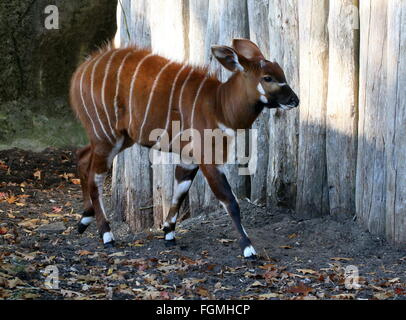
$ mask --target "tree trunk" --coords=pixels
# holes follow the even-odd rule
[[[150,21],[152,50],[169,58],[181,61],[186,60],[188,56],[187,26],[188,24],[185,14],[188,8],[185,6],[185,2],[181,0],[173,0],[171,1],[163,0],[150,1],[151,11]],[[159,228],[165,219],[169,211],[173,193],[174,181],[174,174],[173,155],[171,154],[154,151],[154,162],[162,156],[164,163],[170,164],[153,164],[153,187],[154,209],[154,215],[155,227]],[[184,203],[188,203],[187,199]]]
[[[326,147],[330,210],[331,214],[344,217],[355,214],[355,183],[357,155],[358,103],[359,53],[359,31],[353,17],[358,13],[357,4],[359,0],[340,0],[330,2],[329,25],[329,71],[327,111],[327,140]]]
[[[391,53],[387,61],[388,74],[387,85],[387,115],[388,119],[387,126],[387,136],[386,141],[388,142],[386,166],[387,170],[386,211],[386,233],[387,239],[393,243],[406,245],[406,138],[406,58],[405,54],[406,50],[406,0],[396,1],[390,0],[388,4],[388,52]]]
[[[253,125],[253,129],[257,131],[257,145],[261,146],[260,150],[253,150],[256,154],[250,160],[255,163],[256,169],[255,173],[250,176],[251,182],[250,199],[253,203],[261,205],[266,204],[267,180],[269,146],[269,140],[270,136],[269,131],[269,110],[265,109],[257,120]],[[267,59],[270,59],[269,40],[268,12],[269,6],[269,0],[247,0],[248,8],[249,23],[250,35],[250,39],[254,42],[259,45],[260,49]]]
[[[385,235],[386,211],[386,158],[385,151],[387,100],[386,80],[387,76],[386,60],[387,52],[387,0],[362,0],[360,4],[360,73],[358,150],[356,182],[356,207],[357,215],[361,224],[374,234]]]
[[[326,159],[325,145],[326,141],[326,116],[328,77],[328,35],[327,30],[328,6],[329,0],[307,0],[299,2],[299,19],[300,61],[300,88],[301,100],[300,111],[298,165],[297,201],[296,209],[298,214],[311,217],[329,213]]]
[[[271,206],[282,206],[294,209],[296,203],[297,181],[298,135],[298,121],[299,109],[285,111],[277,109],[271,111],[269,123],[270,132],[269,136],[269,164],[267,176],[267,182],[268,186],[267,195],[267,203]],[[271,0],[269,4],[269,22],[270,46],[271,58],[280,64],[286,75],[288,83],[299,96],[299,34],[298,7],[297,1]]]
[[[126,150],[118,155],[115,160],[113,165],[112,188],[112,206],[115,211],[115,217],[120,218],[128,223],[131,231],[134,232],[145,230],[153,226],[152,173],[151,165],[149,159],[149,150],[138,145],[135,145],[131,148]],[[128,0],[122,0],[122,5],[118,3],[118,10],[120,18],[118,21],[118,37],[122,46],[131,42],[143,47],[149,47],[151,43],[149,29],[148,14],[149,10],[148,5],[149,1],[145,0],[132,1]]]
[[[219,36],[217,44],[224,45],[231,45],[234,38],[249,38],[249,28],[247,4],[245,0],[214,0],[219,2],[219,20],[218,24],[219,28]],[[247,176],[239,175],[239,169],[237,164],[233,164],[229,165],[225,165],[225,171],[230,184],[238,199],[243,199],[249,197],[249,179]],[[220,77],[221,81],[226,81],[230,76],[232,74],[221,66]],[[214,42],[209,45],[215,44]]]
[[[190,18],[189,25],[189,62],[195,65],[208,65],[211,52],[210,48],[211,46],[210,40],[208,34],[211,34],[211,29],[208,29],[209,9],[210,0],[190,0],[189,3]],[[195,179],[189,192],[189,204],[192,218],[207,212],[217,206],[217,202],[209,187],[200,171]]]

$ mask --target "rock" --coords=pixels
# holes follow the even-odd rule
[[[61,233],[66,230],[66,227],[63,222],[55,222],[57,223],[53,223],[42,225],[39,227],[37,229],[38,232],[53,233]]]

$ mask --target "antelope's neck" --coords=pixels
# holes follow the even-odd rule
[[[251,127],[263,109],[258,107],[257,101],[250,99],[247,91],[242,82],[241,75],[233,75],[227,82],[222,84],[218,87],[217,94],[218,121],[219,121],[226,126],[235,130],[240,129],[247,129]]]

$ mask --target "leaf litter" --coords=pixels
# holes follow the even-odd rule
[[[75,228],[81,212],[80,180],[77,175],[73,150],[48,149],[38,154],[15,149],[0,152],[0,299],[70,299],[74,300],[143,299],[177,300],[182,299],[236,299],[259,300],[291,299],[298,300],[333,299],[406,299],[404,252],[397,250],[365,233],[355,226],[322,218],[309,221],[299,220],[290,210],[276,209],[271,211],[245,201],[241,203],[245,228],[251,235],[261,257],[256,263],[248,263],[241,258],[231,221],[220,209],[189,219],[179,225],[179,247],[168,249],[163,246],[161,231],[155,231],[131,235],[125,227],[115,222],[113,230],[119,230],[117,248],[111,252],[105,251],[93,225],[83,237],[78,235]],[[63,233],[40,232],[38,226],[64,222],[66,229]],[[57,287],[48,287],[46,280],[55,270],[59,271]],[[352,266],[359,268],[356,284],[347,271]],[[108,189],[106,192],[106,207],[110,206]]]

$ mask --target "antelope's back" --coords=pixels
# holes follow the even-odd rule
[[[211,86],[207,83],[202,87],[203,81],[208,78],[207,70],[172,61],[143,49],[130,48],[112,49],[107,48],[91,56],[79,67],[72,77],[70,93],[71,104],[86,130],[91,141],[98,141],[107,142],[114,145],[118,138],[125,132],[135,142],[145,145],[149,145],[149,135],[151,131],[158,128],[170,131],[169,123],[173,121],[181,121],[184,128],[189,127],[192,112],[191,107],[196,104],[196,94],[201,91],[200,99],[204,94],[205,89],[218,85],[218,80],[210,77]]]

